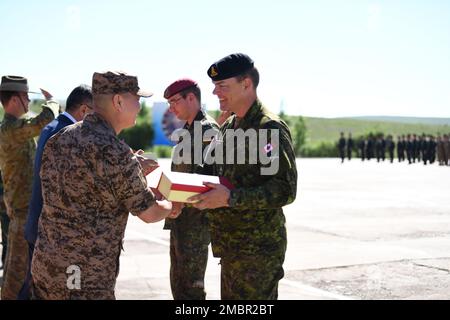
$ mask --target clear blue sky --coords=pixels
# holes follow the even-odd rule
[[[221,1],[144,1],[138,0],[118,1],[52,1],[0,0],[0,74],[14,74],[28,76],[32,88],[44,87],[63,100],[74,87],[81,83],[90,84],[92,72],[113,69],[123,70],[138,76],[142,87],[147,87],[156,94],[148,102],[163,101],[162,93],[168,84],[179,77],[191,77],[200,83],[208,110],[218,108],[217,99],[211,93],[213,87],[206,73],[207,68],[215,61],[232,52],[243,52],[252,57],[261,74],[259,96],[271,110],[278,112],[282,103],[286,113],[310,116],[331,117],[363,115],[386,115],[450,117],[450,0],[390,0],[370,1],[302,0],[254,1],[233,0]]]

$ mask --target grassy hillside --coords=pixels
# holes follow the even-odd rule
[[[444,124],[450,125],[450,118],[441,118],[419,117],[412,117],[392,116],[363,116],[359,117],[351,117],[347,119],[363,120],[372,121],[391,122],[404,123],[419,124],[442,125],[446,125]]]
[[[354,137],[372,132],[382,132],[386,134],[391,134],[395,137],[400,134],[406,134],[411,133],[422,134],[422,133],[435,135],[439,133],[450,133],[450,127],[448,124],[442,125],[435,125],[423,123],[407,123],[387,121],[372,121],[347,118],[341,118],[331,119],[306,117],[304,118],[307,129],[307,136],[306,145],[315,145],[321,142],[334,142],[338,140],[340,131],[343,131],[347,137],[348,132],[351,132]]]

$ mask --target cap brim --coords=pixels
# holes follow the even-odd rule
[[[43,95],[42,94],[42,93],[39,89],[35,87],[31,87],[30,89],[29,87],[28,93],[37,94]]]
[[[41,92],[36,92],[29,90],[29,88],[27,85],[11,83],[5,83],[7,84],[2,83],[0,86],[0,91],[7,91],[18,92],[35,93],[39,93]]]
[[[153,96],[153,93],[148,91],[140,90],[136,93],[136,94],[141,97],[149,97]]]

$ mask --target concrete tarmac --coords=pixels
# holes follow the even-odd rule
[[[337,159],[297,159],[299,176],[297,200],[285,208],[288,234],[288,248],[284,266],[286,274],[279,287],[279,298],[287,300],[358,299],[450,299],[450,186],[450,167],[432,165],[380,162],[355,159],[342,163]],[[121,271],[118,279],[116,295],[118,299],[171,299],[169,276],[169,231],[162,230],[162,222],[146,225],[134,217],[130,217],[125,239],[125,250],[121,257]],[[208,299],[220,299],[220,262],[210,254],[205,283]],[[170,163],[163,159],[160,166],[167,169]]]
[[[284,208],[287,221],[288,247],[285,263],[285,277],[280,281],[279,298],[285,300],[408,299],[450,299],[450,202],[450,167],[432,165],[380,162],[355,159],[342,163],[337,159],[297,159],[299,177],[297,200]],[[121,256],[120,272],[116,288],[116,299],[172,299],[169,278],[169,231],[163,230],[163,223],[145,224],[136,217],[130,216],[125,236],[124,251]],[[205,282],[208,299],[220,299],[220,262],[210,254]],[[170,160],[160,160],[161,166],[166,169],[170,167]]]

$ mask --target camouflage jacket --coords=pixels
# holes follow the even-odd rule
[[[208,216],[210,223],[211,238],[214,256],[239,256],[265,253],[266,254],[277,253],[286,249],[286,241],[285,218],[282,207],[294,201],[296,196],[297,182],[297,174],[295,158],[290,131],[286,123],[266,109],[259,100],[256,100],[236,128],[248,132],[255,128],[257,143],[252,145],[248,139],[241,143],[234,141],[234,148],[225,148],[228,143],[226,134],[227,130],[235,128],[236,115],[230,117],[221,125],[219,137],[211,143],[208,154],[221,145],[223,146],[223,158],[220,165],[217,149],[214,151],[217,158],[211,169],[215,175],[226,177],[236,189],[231,190],[229,203],[230,207],[219,208],[212,211]],[[245,150],[245,163],[239,164],[236,158],[239,146]],[[265,129],[277,131],[280,138],[272,141],[271,134],[266,135],[259,129]],[[253,165],[249,154],[256,151],[258,160]],[[273,166],[270,170],[262,175],[262,169],[268,169]],[[261,161],[263,154],[267,160]],[[229,153],[234,151],[234,157]]]
[[[0,172],[0,195],[3,196],[3,179],[1,175],[1,170]]]
[[[33,279],[50,290],[61,293],[69,298],[72,293],[66,286],[67,278],[66,270],[71,266],[77,266],[81,272],[81,289],[90,292],[99,292],[99,296],[103,296],[101,292],[110,292],[114,290],[122,242],[129,212],[135,215],[145,210],[154,204],[154,196],[148,188],[141,166],[128,145],[118,139],[114,130],[100,115],[94,113],[86,116],[83,121],[66,127],[49,139],[44,149],[40,174],[42,183],[43,209],[39,222],[37,239],[32,266]]]
[[[41,113],[37,116],[33,118],[17,118],[9,114],[5,113],[4,118],[0,126],[0,168],[2,173],[4,188],[4,198],[8,211],[15,209],[23,209],[28,206],[31,195],[33,171],[33,164],[36,147],[36,143],[33,138],[39,135],[42,128],[55,118],[54,108],[57,103],[53,101],[50,101],[45,104]],[[54,104],[51,108],[46,105],[48,104]]]
[[[203,152],[210,142],[210,140],[203,140],[203,135],[207,130],[212,129],[218,132],[218,126],[215,120],[210,116],[206,114],[203,110],[199,110],[193,122],[190,126],[187,122],[182,129],[185,129],[190,134],[191,150],[189,162],[176,164],[173,161],[171,165],[171,170],[175,172],[198,173],[203,173],[203,168],[202,163],[198,164],[195,164],[194,153],[194,139],[196,138],[194,134],[195,122],[199,123],[201,126],[201,130],[202,146],[201,150],[202,154],[199,159],[201,163],[203,160]],[[182,224],[184,220],[183,217],[192,214],[200,214],[198,209],[191,207],[184,207],[181,214],[177,219],[166,219],[165,222],[164,229],[170,229],[173,224]],[[178,142],[181,143],[183,138]],[[206,216],[202,218],[206,219]]]
[[[3,181],[1,175],[1,171],[0,174],[0,214],[1,216],[4,212],[6,215],[6,207],[4,203],[3,192],[4,191],[3,186]]]

